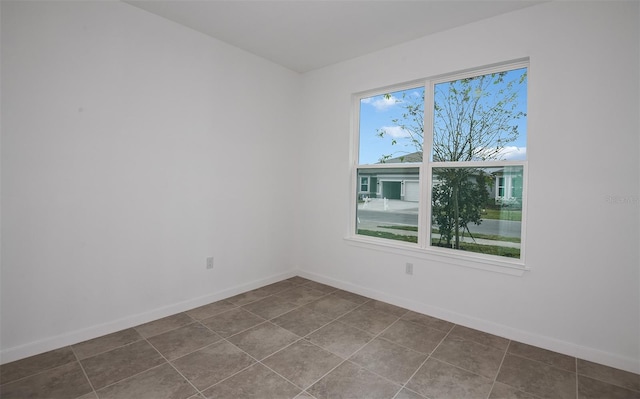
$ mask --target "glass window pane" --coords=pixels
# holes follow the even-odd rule
[[[401,168],[358,168],[358,182],[364,177],[369,177],[369,193],[360,193],[357,200],[356,223],[356,234],[416,243],[418,235],[418,211],[420,191],[419,186],[419,167],[405,167]]]
[[[526,160],[527,114],[527,67],[508,71],[483,75],[441,83],[434,86],[434,115],[432,160],[436,162],[457,161],[455,162],[498,160]]]
[[[431,245],[434,246],[507,257],[520,258],[523,179],[523,166],[505,166],[504,167],[476,168],[468,167],[446,168],[433,168],[432,177],[432,216]]]
[[[424,86],[409,89],[361,99],[360,104],[359,139],[359,164],[364,165],[382,163],[399,163],[422,162],[424,102]]]
[[[360,180],[360,186],[359,193],[362,194],[369,194],[369,178],[367,177],[361,177]]]

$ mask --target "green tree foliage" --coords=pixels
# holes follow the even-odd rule
[[[527,116],[518,105],[519,95],[526,86],[527,72],[525,68],[508,72],[494,73],[442,83],[434,87],[434,124],[432,148],[432,161],[437,162],[464,162],[502,160],[504,147],[519,137],[518,120]],[[432,200],[432,215],[440,234],[440,245],[460,249],[460,236],[468,229],[468,223],[481,224],[481,211],[489,200],[488,187],[494,179],[479,168],[467,167],[451,167],[447,168],[434,168]],[[397,102],[403,107],[402,116],[391,121],[408,133],[404,144],[419,153],[423,153],[424,123],[424,102],[404,97]],[[392,154],[382,155],[381,162],[388,160]],[[384,138],[386,133],[380,129],[377,136]],[[399,144],[394,138],[391,144]]]
[[[384,163],[388,160],[401,154],[415,153],[411,160],[413,162],[417,162],[422,161],[424,134],[424,93],[420,96],[414,96],[408,95],[404,91],[402,97],[394,101],[401,105],[403,110],[400,116],[391,120],[394,125],[402,129],[407,135],[403,141],[403,145],[410,150],[400,150],[392,154],[384,154],[380,157],[379,162]],[[381,138],[387,137],[387,132],[383,129],[377,129],[376,135]],[[390,100],[394,97],[388,93],[384,95],[385,100]],[[391,138],[391,145],[398,145],[398,139]],[[403,156],[399,155],[400,161],[404,162]]]
[[[504,146],[518,139],[519,134],[517,121],[527,115],[518,109],[518,100],[521,89],[526,82],[527,70],[521,70],[520,76],[505,82],[508,72],[490,74],[443,83],[435,86],[434,113],[433,162],[485,161],[502,159]]]
[[[487,189],[487,184],[490,179],[481,169],[459,168],[436,168],[434,172],[434,179],[438,181],[433,185],[432,198],[432,218],[437,225],[440,234],[439,245],[460,249],[460,236],[466,231],[472,236],[468,228],[470,222],[478,225],[482,222],[481,213],[489,198],[489,193]]]

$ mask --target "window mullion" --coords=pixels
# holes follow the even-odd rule
[[[431,218],[431,192],[432,178],[431,167],[432,169],[431,157],[433,141],[433,123],[434,117],[433,88],[434,86],[432,81],[427,81],[425,85],[423,141],[423,162],[420,171],[421,198],[419,209],[419,243],[421,247],[425,249],[430,246]]]

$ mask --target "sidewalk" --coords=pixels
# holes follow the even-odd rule
[[[392,200],[381,198],[373,198],[363,203],[358,203],[358,209],[371,211],[400,213],[411,214],[418,214],[418,203],[399,200]],[[382,231],[395,234],[409,236],[417,236],[417,232],[392,228],[393,225],[404,226],[398,223],[363,220],[358,219],[357,228],[376,231]],[[522,244],[505,241],[498,241],[478,238],[474,239],[466,235],[460,238],[461,242],[474,243],[484,245],[496,245],[504,247],[520,248]],[[437,233],[432,233],[430,237],[438,239],[441,236]],[[437,228],[437,226],[432,227]]]
[[[396,200],[380,198],[372,198],[367,201],[363,203],[358,203],[358,209],[362,210],[381,211],[405,212],[408,213],[418,213],[418,202],[413,202],[400,200]]]

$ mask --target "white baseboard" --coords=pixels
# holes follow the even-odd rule
[[[578,358],[612,367],[635,373],[640,373],[640,359],[618,355],[560,340],[551,337],[543,336],[526,331],[491,322],[408,299],[392,296],[386,293],[314,273],[310,273],[302,270],[296,270],[299,276],[371,298],[406,308],[413,311],[442,319],[454,323],[509,339]]]
[[[101,324],[62,334],[41,340],[10,348],[0,351],[0,365],[17,360],[74,344],[132,327],[211,303],[217,301],[294,276],[294,272],[290,271],[262,279],[239,285],[211,294],[202,296],[160,308],[114,320]]]

